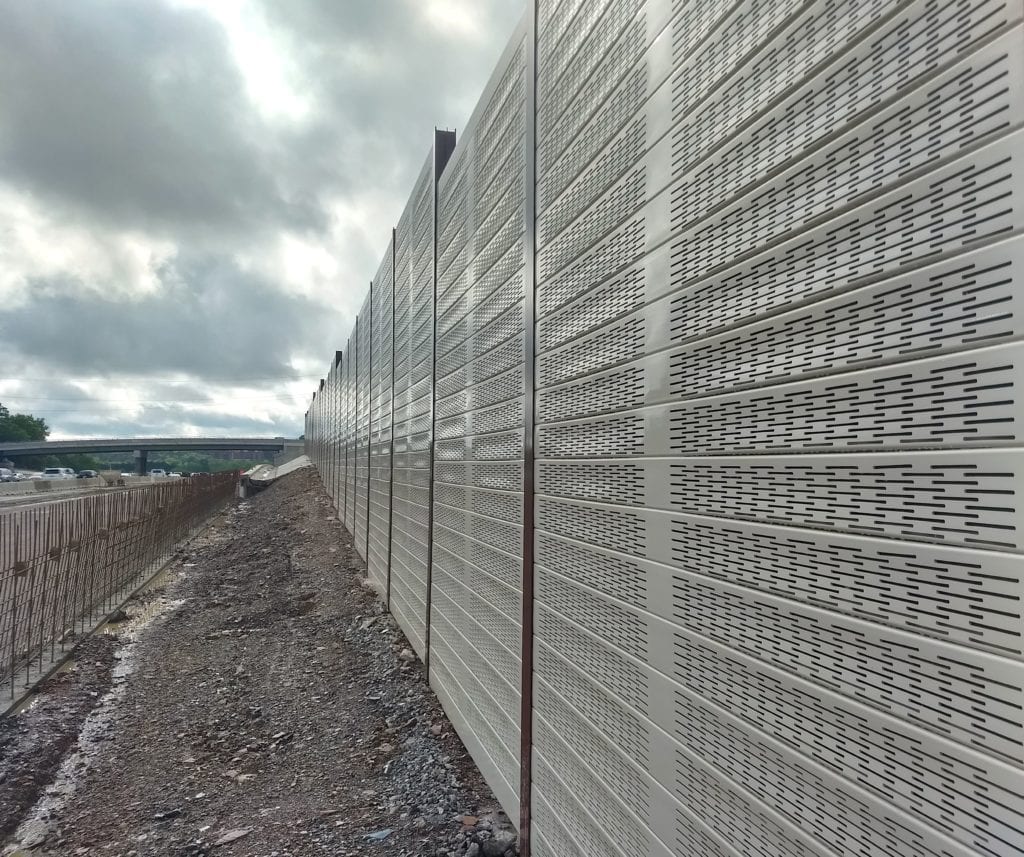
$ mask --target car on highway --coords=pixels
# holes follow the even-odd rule
[[[173,472],[173,471],[166,474],[171,478],[175,478],[179,479],[183,477],[181,472]]]
[[[76,475],[73,469],[65,467],[49,467],[44,469],[40,478],[47,480],[52,480],[75,479]]]
[[[78,472],[77,478],[81,479],[90,478],[94,478],[98,477],[98,472],[94,470],[90,469],[85,469]]]
[[[163,469],[157,469],[150,469],[148,475],[152,477],[167,477],[167,472]]]
[[[0,482],[12,482],[17,481],[17,477],[14,471],[7,468],[0,467]]]

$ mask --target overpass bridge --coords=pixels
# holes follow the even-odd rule
[[[235,450],[281,452],[289,445],[298,442],[281,437],[271,438],[213,438],[191,437],[187,438],[128,438],[19,442],[0,442],[0,460],[10,456],[49,454],[133,452],[138,474],[144,474],[147,468],[149,451],[212,451]]]

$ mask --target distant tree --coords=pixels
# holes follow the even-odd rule
[[[0,441],[17,442],[45,441],[50,431],[44,419],[27,414],[12,414],[9,409],[0,403]]]
[[[0,441],[19,442],[34,442],[45,441],[50,432],[45,419],[28,414],[12,414],[8,408],[0,403]],[[98,469],[99,465],[94,457],[86,454],[66,454],[62,455],[45,454],[32,456],[18,456],[15,460],[21,466],[39,469],[51,466],[60,466],[71,467],[76,470],[87,469]]]
[[[59,465],[53,466],[66,466],[78,471],[85,469],[97,470],[98,471],[104,468],[101,462],[93,455],[86,453],[78,454],[65,454],[60,457]]]

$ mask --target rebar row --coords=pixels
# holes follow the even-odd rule
[[[228,473],[179,480],[0,511],[0,685],[14,694],[20,675],[27,682],[105,616],[110,613],[141,575],[222,505],[235,492],[236,474]]]

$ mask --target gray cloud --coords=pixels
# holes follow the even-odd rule
[[[308,227],[320,221],[308,199],[290,198],[277,177],[278,159],[267,147],[267,131],[248,106],[243,81],[230,59],[225,34],[215,21],[197,12],[130,0],[33,0],[0,0],[0,80],[0,156],[6,179],[84,216],[135,230],[195,234],[197,230],[247,231],[267,222]]]
[[[37,231],[52,224],[75,245],[46,248],[0,224],[0,241],[14,248],[4,276],[15,281],[17,300],[0,303],[0,363],[3,375],[28,379],[98,377],[174,394],[173,378],[185,378],[217,403],[231,384],[259,388],[261,378],[279,378],[325,364],[343,341],[431,141],[432,127],[464,123],[523,7],[517,0],[480,0],[467,6],[480,21],[479,33],[428,23],[419,1],[249,0],[249,14],[264,17],[271,30],[267,50],[285,58],[310,109],[297,119],[269,118],[253,103],[252,82],[234,62],[231,31],[201,7],[167,0],[0,0],[0,201],[13,198],[30,216],[6,217],[7,223],[30,222]],[[220,415],[153,406],[129,422],[104,411],[104,403],[53,382],[44,385],[59,402],[51,422],[64,434],[163,433],[159,426],[202,425],[251,429],[265,418],[255,410],[249,425],[226,406]],[[301,248],[299,262],[287,256],[291,241]],[[295,407],[297,432],[308,398]],[[327,261],[309,260],[322,247]]]
[[[0,0],[0,139],[0,157],[6,179],[87,216],[129,228],[188,234],[233,232],[239,237],[267,225],[311,230],[324,227],[324,196],[364,188],[370,175],[377,189],[405,192],[429,144],[431,127],[463,121],[518,13],[518,4],[493,1],[478,6],[488,23],[486,40],[473,44],[452,33],[425,29],[415,0],[356,3],[302,0],[285,4],[260,0],[289,57],[301,70],[318,109],[300,126],[270,125],[253,110],[221,25],[200,11],[135,0],[33,0]]]
[[[290,36],[289,52],[318,73],[309,82],[326,108],[317,126],[295,144],[311,156],[304,164],[322,170],[324,179],[337,170],[324,169],[322,140],[333,137],[352,164],[378,162],[377,180],[406,194],[428,147],[433,126],[455,127],[466,121],[491,69],[525,5],[511,0],[492,0],[473,4],[482,24],[480,41],[471,41],[455,30],[431,29],[424,21],[424,4],[415,0],[380,0],[370,3],[334,3],[321,0],[297,0],[284,4],[270,0],[258,0],[281,34]]]
[[[0,315],[0,349],[16,352],[32,364],[69,376],[79,373],[92,375],[132,373],[136,375],[181,373],[213,382],[296,376],[291,360],[298,355],[317,357],[317,344],[340,338],[340,321],[328,308],[306,297],[286,293],[260,277],[244,273],[222,257],[205,257],[169,264],[158,271],[162,288],[132,300],[109,300],[77,293],[65,284],[36,283],[32,302]]]
[[[16,393],[0,396],[0,401],[15,412],[29,412],[46,419],[48,424],[66,434],[81,436],[143,436],[194,433],[214,435],[297,436],[302,430],[302,416],[308,404],[304,392],[291,395],[276,382],[240,390],[227,381],[214,384],[207,381],[200,388],[187,379],[173,382],[148,377],[138,391],[142,401],[120,398],[114,392],[124,386],[123,379],[114,378],[95,395],[62,378],[57,372],[48,376],[36,375],[22,384]],[[225,410],[230,400],[232,411]]]
[[[139,416],[119,417],[117,421],[119,430],[116,436],[129,437],[176,436],[176,431],[168,432],[168,428],[183,426],[198,429],[201,436],[270,437],[295,437],[301,434],[303,427],[302,410],[295,418],[266,420],[243,416],[207,415],[189,412],[178,406],[170,406],[163,408],[148,408]],[[62,429],[69,434],[84,436],[100,436],[109,424],[104,418],[72,417],[62,419]]]

